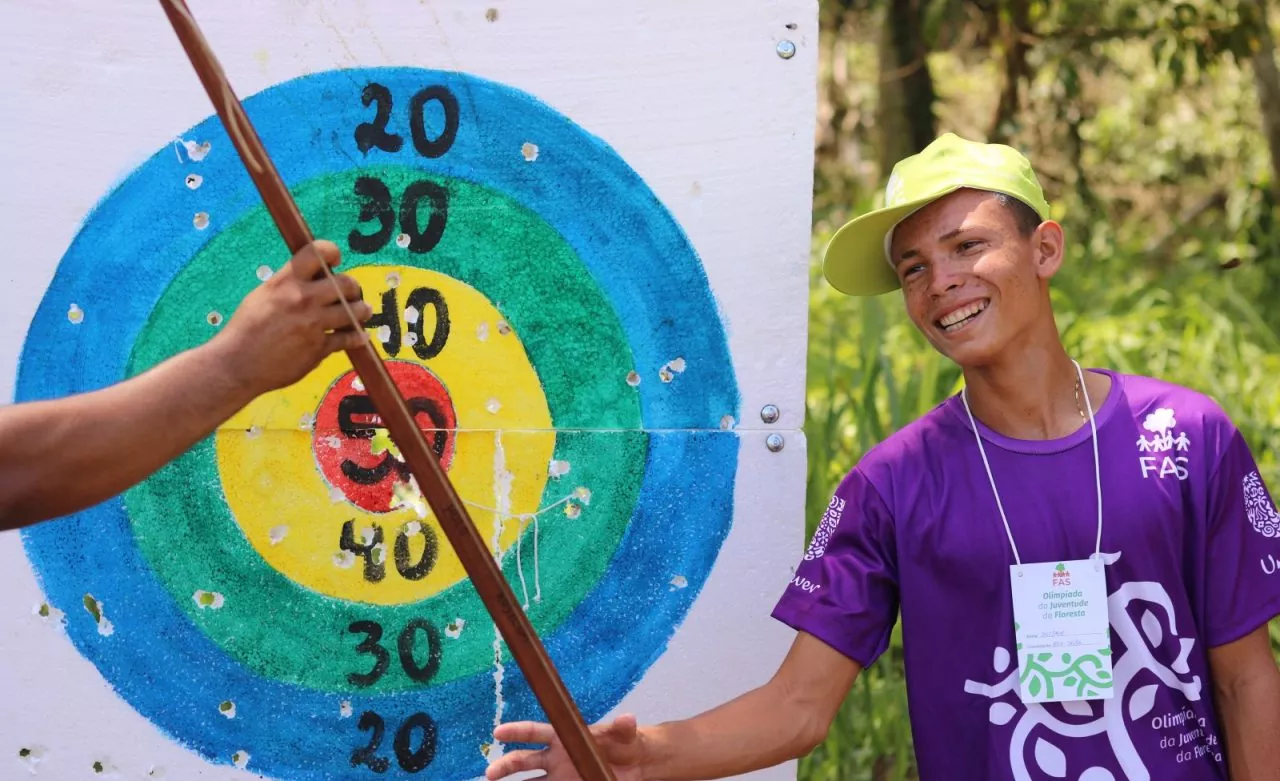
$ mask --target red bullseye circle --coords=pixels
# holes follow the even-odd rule
[[[410,473],[406,465],[383,442],[387,442],[384,425],[354,371],[349,371],[330,387],[317,409],[313,435],[312,450],[324,478],[353,504],[369,512],[386,512],[390,510],[395,484],[409,482]],[[440,458],[441,468],[448,469],[453,454],[456,431],[456,416],[448,391],[436,376],[419,364],[402,361],[387,361],[387,367],[391,378],[408,403],[411,412],[430,445]],[[385,433],[374,442],[379,430]]]

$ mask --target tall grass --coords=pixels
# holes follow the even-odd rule
[[[1113,270],[1103,282],[1088,258],[1079,254],[1052,290],[1056,314],[1067,350],[1084,365],[1105,366],[1125,372],[1155,376],[1195,388],[1216,397],[1243,431],[1269,484],[1280,490],[1280,339],[1240,287],[1257,283],[1248,277],[1134,274],[1118,279]],[[810,536],[837,483],[869,448],[959,390],[962,381],[958,368],[938,355],[909,322],[896,295],[863,300],[840,297],[821,281],[815,267],[811,299],[805,434],[808,438],[807,529]],[[838,714],[826,741],[800,762],[801,781],[907,781],[916,777],[906,700],[899,625],[887,653],[861,676]],[[1280,659],[1280,624],[1271,626],[1273,641]]]

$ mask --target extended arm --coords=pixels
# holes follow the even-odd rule
[[[862,667],[809,634],[800,633],[778,671],[768,682],[724,704],[686,720],[638,728],[630,715],[594,729],[595,737],[613,765],[619,781],[687,781],[739,775],[805,755],[824,739],[837,711]],[[546,751],[516,751],[495,762],[486,772],[489,779],[498,779],[519,771],[546,769],[549,781],[579,778],[549,725],[523,722],[503,725],[494,734],[501,741],[549,745]]]
[[[332,351],[356,346],[365,338],[365,331],[342,330],[350,321],[339,299],[339,290],[361,323],[372,313],[353,278],[339,275],[337,290],[322,274],[321,262],[337,266],[340,252],[331,242],[318,242],[301,250],[280,272],[249,294],[223,330],[209,342],[180,354],[138,376],[100,390],[59,399],[0,407],[0,532],[90,507],[132,486],[203,438],[257,395],[296,382]]]
[[[743,774],[804,756],[824,740],[839,707],[860,672],[862,667],[809,634],[800,633],[779,670],[768,682],[727,703],[692,718],[640,730],[643,778],[670,781],[720,778]]]
[[[1280,781],[1280,670],[1272,653],[1267,626],[1263,626],[1240,640],[1210,649],[1209,658],[1214,684],[1215,701],[1224,732],[1222,736],[1231,781]]]
[[[202,438],[254,397],[252,386],[237,379],[233,351],[225,339],[218,339],[181,354],[142,375],[98,391],[55,400],[14,405],[0,410],[0,529],[7,529],[62,515],[98,503],[131,487]]]

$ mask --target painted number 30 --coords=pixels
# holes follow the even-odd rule
[[[441,644],[438,630],[424,618],[410,621],[400,633],[397,644],[401,666],[407,675],[417,683],[428,683],[438,670],[441,660]],[[397,761],[406,772],[417,772],[427,767],[435,757],[438,732],[436,724],[427,714],[418,712],[408,716],[396,731],[393,746]],[[356,648],[357,652],[372,655],[376,660],[370,673],[352,673],[348,675],[348,682],[361,687],[372,686],[390,667],[390,654],[380,643],[383,633],[382,626],[372,621],[355,621],[348,628],[348,632],[365,634],[365,638]],[[352,767],[366,766],[375,773],[385,773],[390,765],[389,758],[377,755],[386,731],[384,717],[373,711],[364,711],[357,726],[362,732],[371,731],[368,744],[353,751],[349,760]],[[428,646],[427,662],[419,666],[414,657],[415,639],[419,631],[426,635]],[[413,748],[415,731],[422,733],[417,746]]]

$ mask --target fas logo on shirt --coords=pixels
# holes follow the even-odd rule
[[[1147,415],[1142,428],[1151,433],[1151,437],[1141,434],[1136,444],[1139,452],[1139,461],[1144,479],[1174,477],[1181,481],[1188,479],[1191,442],[1185,431],[1176,431],[1177,422],[1174,409],[1162,407]]]

